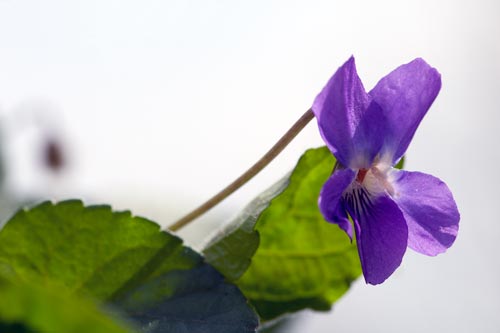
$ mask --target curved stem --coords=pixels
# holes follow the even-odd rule
[[[256,175],[274,159],[296,136],[314,117],[314,115],[311,109],[308,109],[295,123],[278,141],[269,151],[243,174],[222,190],[203,204],[171,225],[168,229],[172,231],[176,231],[183,227],[212,208],[238,189]]]

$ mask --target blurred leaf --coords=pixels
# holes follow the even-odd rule
[[[149,332],[182,332],[185,327],[190,327],[190,332],[221,332],[221,325],[226,325],[228,332],[254,332],[259,322],[256,316],[237,287],[224,282],[222,276],[206,264],[201,256],[183,245],[181,239],[166,232],[161,232],[158,225],[143,218],[131,216],[130,212],[112,212],[109,206],[98,206],[84,207],[80,201],[65,201],[55,205],[47,202],[27,211],[20,211],[11,219],[0,233],[0,270],[15,279],[33,284],[41,281],[48,285],[56,285],[70,292],[84,293],[102,301],[111,302],[120,306],[134,318],[147,327]],[[208,310],[201,306],[200,300],[217,305]],[[210,272],[205,276],[200,276],[200,270]],[[205,321],[195,320],[204,317]]]
[[[248,269],[237,283],[245,294],[252,302],[262,319],[266,320],[274,318],[282,314],[308,308],[319,310],[328,310],[335,301],[347,291],[351,283],[361,274],[361,270],[356,245],[351,243],[346,235],[338,226],[325,222],[319,210],[317,202],[321,188],[332,172],[335,160],[327,148],[310,149],[303,155],[291,175],[288,187],[280,194],[272,200],[270,206],[263,210],[261,216],[259,209],[255,215],[259,216],[254,228],[260,234],[260,245],[252,258]],[[241,237],[235,241],[231,240],[217,258],[217,263],[225,263],[223,256],[228,253],[236,253],[254,241]],[[229,256],[230,269],[221,269],[224,273],[231,270],[233,259]],[[243,224],[249,236],[250,225]],[[248,253],[241,260],[248,262]],[[208,248],[207,253],[213,249]]]
[[[51,332],[92,333],[118,333],[133,332],[105,315],[90,301],[73,297],[52,288],[31,286],[14,283],[0,277],[0,332],[19,333]]]
[[[236,281],[246,271],[259,244],[259,237],[258,233],[254,228],[257,219],[264,209],[268,207],[272,199],[282,192],[288,184],[289,175],[287,176],[255,199],[232,221],[210,241],[203,251],[206,259],[209,263],[215,267],[230,281]]]

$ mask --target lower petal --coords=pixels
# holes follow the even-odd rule
[[[395,194],[393,199],[397,202],[405,217],[408,225],[409,233],[408,246],[419,253],[434,256],[445,251],[452,245],[456,238],[458,231],[458,225],[460,217],[457,207],[452,194],[444,182],[437,178],[430,175],[418,172],[398,171],[394,171],[394,180]]]
[[[407,246],[408,231],[403,214],[394,201],[385,194],[375,197],[365,197],[366,191],[356,202],[356,199],[349,201],[348,210],[355,223],[358,249],[364,276],[367,283],[372,284],[379,284],[385,281],[400,265]]]
[[[337,224],[340,228],[346,232],[348,236],[352,239],[352,226],[348,218],[341,199],[343,191],[353,182],[356,173],[350,169],[336,170],[324,185],[319,196],[319,207],[322,214],[327,221]]]

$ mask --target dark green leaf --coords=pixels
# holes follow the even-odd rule
[[[0,332],[20,333],[37,333],[31,329],[23,324],[21,323],[1,323],[0,321]]]
[[[92,333],[123,333],[131,331],[104,314],[97,306],[88,300],[70,296],[52,288],[31,286],[15,283],[0,277],[0,332],[19,333],[51,332]]]
[[[186,271],[173,271],[158,277],[131,292],[119,302],[120,307],[124,309],[138,322],[144,327],[146,332],[187,332],[191,333],[218,332],[230,333],[249,332],[255,332],[258,322],[254,312],[248,306],[245,299],[237,287],[232,284],[225,283],[223,277],[211,266],[205,264],[194,269]]]
[[[166,232],[161,232],[158,225],[143,218],[131,216],[130,212],[112,212],[109,206],[84,207],[80,201],[66,201],[55,205],[47,202],[27,211],[21,211],[12,218],[0,233],[0,271],[18,280],[33,284],[41,281],[50,285],[56,284],[70,292],[87,294],[97,299],[120,305],[142,324],[146,325],[150,332],[177,332],[176,328],[191,327],[193,331],[220,332],[220,325],[209,325],[217,321],[231,327],[228,331],[233,332],[237,326],[241,332],[254,331],[259,322],[241,293],[235,286],[225,283],[220,275],[205,263],[200,255],[183,245],[179,238]],[[200,299],[222,305],[208,312],[198,303]],[[210,272],[207,276],[197,276],[203,268]],[[205,322],[188,319],[205,316]],[[176,310],[173,314],[167,311],[165,304]],[[176,318],[178,326],[164,326],[169,324]],[[175,305],[190,299],[191,304]],[[224,305],[236,310],[230,313]],[[181,323],[181,317],[188,321]]]

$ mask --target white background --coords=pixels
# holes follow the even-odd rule
[[[58,199],[79,197],[90,203],[108,203],[119,209],[128,209],[167,225],[235,178],[267,150],[309,106],[329,77],[353,53],[357,60],[358,70],[367,90],[392,69],[419,56],[441,71],[444,87],[409,148],[406,169],[428,172],[445,180],[453,192],[462,215],[459,236],[454,246],[445,254],[433,259],[408,251],[402,266],[383,286],[367,286],[360,278],[330,313],[302,313],[288,332],[500,332],[499,204],[500,118],[500,2],[493,0],[351,1],[42,1],[0,0],[0,108],[3,150],[7,155],[8,187],[19,195]],[[313,122],[271,166],[236,194],[183,233],[194,246],[215,221],[222,222],[290,169],[305,149],[323,144]],[[39,168],[36,159],[41,139],[48,128],[64,138],[71,162],[65,174],[58,178]]]

